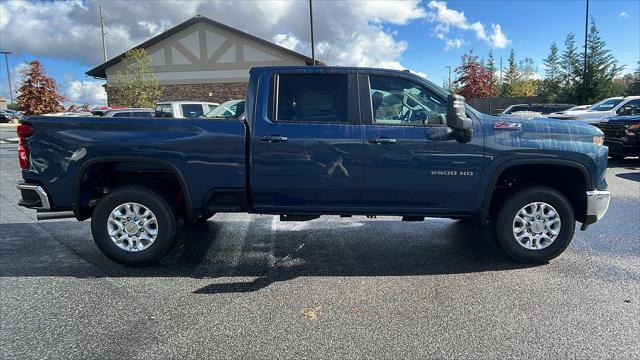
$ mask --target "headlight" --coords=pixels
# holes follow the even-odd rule
[[[603,145],[603,137],[601,136],[593,136],[593,143],[597,145]]]
[[[636,124],[626,125],[626,129],[629,130],[633,130],[640,129],[640,123],[638,123]]]

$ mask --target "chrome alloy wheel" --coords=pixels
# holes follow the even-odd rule
[[[513,221],[513,234],[518,244],[527,249],[532,250],[540,250],[546,248],[554,242],[560,233],[561,224],[561,220],[559,215],[555,208],[548,204],[543,202],[534,202],[526,205],[518,211]]]
[[[158,233],[158,227],[157,220],[153,212],[143,205],[137,203],[129,202],[117,206],[111,212],[107,221],[107,231],[112,242],[121,249],[130,252],[139,252],[144,250],[151,246],[157,237]]]

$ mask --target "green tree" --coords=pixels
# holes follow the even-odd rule
[[[537,95],[539,86],[539,81],[537,78],[537,70],[533,58],[525,58],[518,66],[519,77],[512,87],[510,96],[533,96]]]
[[[123,68],[116,72],[115,79],[114,90],[116,101],[118,105],[130,107],[135,107],[154,108],[162,92],[159,82],[152,72],[151,63],[151,58],[144,49],[132,49],[127,52],[123,58],[122,62]]]
[[[520,80],[521,76],[515,57],[515,53],[513,49],[512,49],[509,56],[507,68],[505,73],[503,82],[502,87],[502,96],[506,96],[508,97],[513,96],[513,90],[518,81]]]
[[[578,102],[578,88],[582,74],[582,68],[578,51],[575,42],[575,36],[573,33],[569,33],[566,38],[564,43],[565,47],[560,57],[560,78],[561,88],[559,100],[562,101],[574,103]]]
[[[640,95],[640,61],[637,62],[638,66],[632,76],[633,76],[630,82],[627,87],[625,93],[630,96],[633,95],[637,96]]]
[[[581,80],[581,84],[582,90],[580,98],[584,103],[592,103],[614,95],[616,91],[614,80],[624,68],[618,65],[617,61],[611,52],[606,47],[606,43],[601,37],[595,22],[592,17],[590,30],[587,37],[587,54],[586,71]]]
[[[560,98],[560,94],[562,86],[561,67],[560,63],[559,50],[554,41],[550,47],[550,53],[543,61],[545,68],[545,77],[540,86],[540,94],[547,102],[559,102]]]
[[[497,69],[495,61],[492,51],[490,49],[485,65],[485,69],[491,76],[490,80],[490,84],[492,89],[492,96],[496,96],[499,92],[497,72]]]

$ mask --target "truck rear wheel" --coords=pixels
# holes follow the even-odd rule
[[[497,243],[510,257],[518,261],[528,263],[544,263],[558,256],[566,249],[573,237],[575,229],[575,217],[573,208],[567,198],[555,189],[542,186],[534,186],[519,191],[510,196],[503,204],[497,217],[495,232]]]
[[[123,265],[140,266],[152,264],[162,258],[171,247],[175,240],[176,234],[176,219],[170,206],[161,196],[146,188],[133,186],[117,188],[105,196],[98,204],[94,210],[91,222],[92,235],[96,244],[105,255],[114,261]]]

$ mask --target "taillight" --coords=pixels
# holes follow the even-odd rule
[[[25,145],[25,139],[33,135],[33,127],[28,124],[21,124],[17,126],[16,132],[19,138],[18,156],[19,160],[19,164],[22,169],[28,169],[30,164],[30,158],[29,160],[30,155],[29,150]]]

